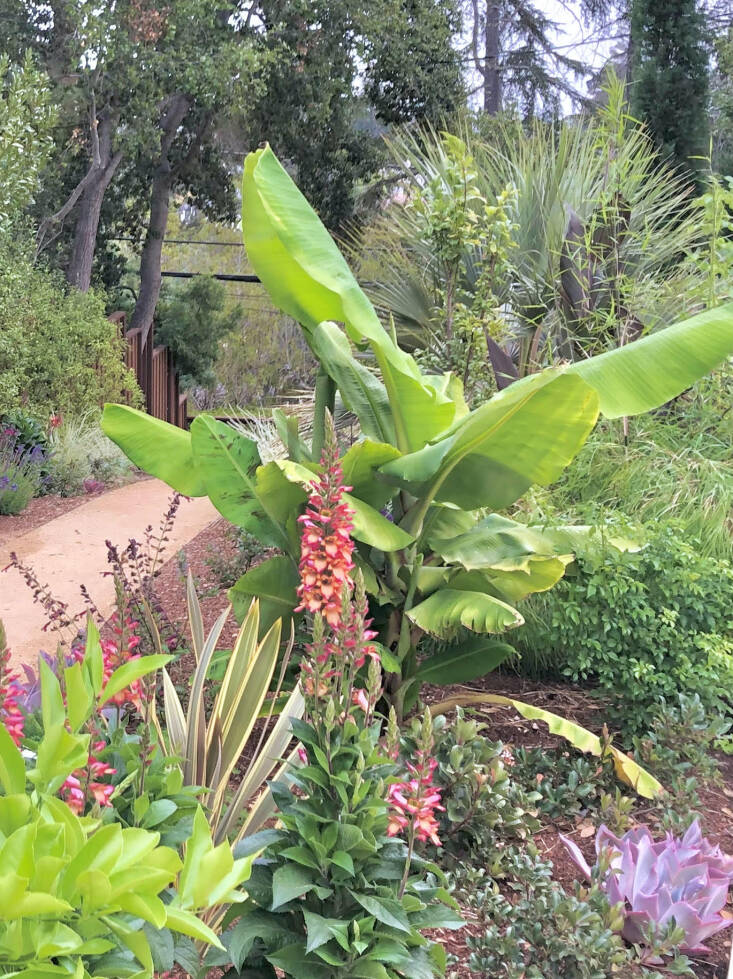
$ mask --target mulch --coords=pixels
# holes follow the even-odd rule
[[[157,580],[156,592],[168,616],[186,631],[185,573],[189,568],[195,577],[206,628],[210,627],[229,601],[206,560],[213,555],[234,555],[235,548],[228,531],[229,523],[222,519],[209,527],[186,546],[182,555],[170,555]],[[567,684],[545,684],[508,673],[493,673],[479,681],[454,687],[432,687],[423,690],[425,702],[432,703],[465,692],[491,692],[524,700],[578,722],[599,733],[603,723],[603,707],[584,689]],[[704,833],[714,842],[718,842],[726,853],[733,853],[733,757],[719,754],[722,780],[720,785],[707,784],[699,788]],[[506,744],[548,748],[566,744],[562,739],[551,735],[543,724],[518,717],[511,709],[492,705],[482,708],[482,721],[488,724],[487,735]],[[543,857],[553,863],[555,878],[570,890],[579,875],[559,837],[561,831],[573,836],[589,858],[593,855],[593,840],[580,838],[576,829],[549,824],[542,827],[535,836],[534,841]],[[731,950],[730,931],[725,931],[707,942],[712,954],[694,964],[697,979],[726,979]],[[459,932],[440,931],[437,936],[457,962],[451,967],[458,976],[468,975],[465,937],[480,926],[466,912],[467,926]],[[185,654],[169,668],[175,684],[186,685],[194,666],[193,654]],[[226,649],[236,635],[237,627],[233,613],[228,620],[218,646]]]

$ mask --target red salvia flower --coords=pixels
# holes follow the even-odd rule
[[[342,495],[352,487],[343,486],[343,472],[337,460],[334,440],[330,440],[324,450],[322,458],[323,473],[314,485],[305,513],[298,518],[302,526],[300,570],[301,583],[297,589],[299,604],[295,611],[305,611],[322,614],[327,624],[335,629],[339,626],[341,619],[343,589],[351,585],[353,542],[351,538],[353,514]]]
[[[18,674],[10,669],[10,650],[4,647],[4,636],[0,630],[0,685],[0,719],[18,748],[23,739],[25,716],[21,710],[18,702],[22,695],[22,690]]]

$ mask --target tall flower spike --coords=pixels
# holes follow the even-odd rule
[[[308,611],[313,614],[320,612],[329,626],[335,629],[341,623],[343,586],[351,587],[351,573],[353,569],[352,512],[343,499],[343,494],[351,488],[343,485],[343,473],[338,460],[338,453],[333,426],[329,425],[321,462],[323,472],[314,485],[305,513],[297,519],[302,526],[300,570],[301,583],[298,588],[299,604],[295,611]]]

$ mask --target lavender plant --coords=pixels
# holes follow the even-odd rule
[[[601,869],[601,885],[613,905],[622,905],[624,913],[623,935],[629,942],[647,944],[651,934],[659,934],[673,924],[685,934],[679,946],[682,951],[697,954],[708,952],[704,943],[708,938],[732,924],[733,920],[722,915],[733,876],[733,859],[703,837],[699,823],[695,821],[681,838],[667,833],[663,839],[655,842],[647,827],[637,827],[618,837],[601,825],[596,837],[597,868]],[[565,837],[561,837],[573,860],[583,874],[592,880],[593,872],[576,844]],[[659,960],[655,955],[647,961]]]
[[[20,438],[19,430],[11,425],[7,425],[0,430],[0,515],[16,515],[22,512],[31,500],[39,491],[43,482],[45,465],[47,457],[42,446],[38,443],[29,448]]]

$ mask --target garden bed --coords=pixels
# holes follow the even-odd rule
[[[176,555],[170,555],[156,582],[156,592],[169,619],[180,626],[186,621],[185,571],[190,570],[194,575],[207,627],[228,604],[226,594],[209,562],[214,554],[218,559],[233,558],[236,552],[229,525],[223,518],[203,531]],[[604,706],[588,689],[568,684],[542,684],[509,672],[496,673],[466,685],[423,688],[423,696],[428,705],[462,693],[489,692],[519,699],[559,714],[600,734],[604,721]],[[595,825],[599,822],[591,808],[567,819],[541,820],[542,825],[532,838],[541,859],[553,862],[553,877],[571,893],[580,875],[560,839],[561,832],[575,841],[592,864]],[[702,781],[698,786],[702,832],[727,853],[733,853],[733,757],[716,751],[715,757],[720,767],[719,782]],[[542,723],[524,720],[509,708],[489,705],[476,710],[476,716],[486,725],[485,737],[503,742],[510,750],[539,748],[579,756],[563,739],[552,735]],[[454,960],[447,973],[456,979],[469,977],[467,937],[478,934],[482,926],[471,907],[461,907],[467,925],[458,932],[442,930],[432,935],[441,941]],[[726,979],[731,947],[730,931],[723,931],[708,941],[710,956],[694,960],[695,975],[702,979]],[[177,688],[185,692],[194,666],[193,655],[186,653],[172,665],[170,672]],[[631,816],[633,821],[648,822],[653,808],[646,799],[637,798]],[[228,648],[237,633],[233,613],[226,625],[218,646]],[[234,787],[241,774],[236,771],[232,781]]]

